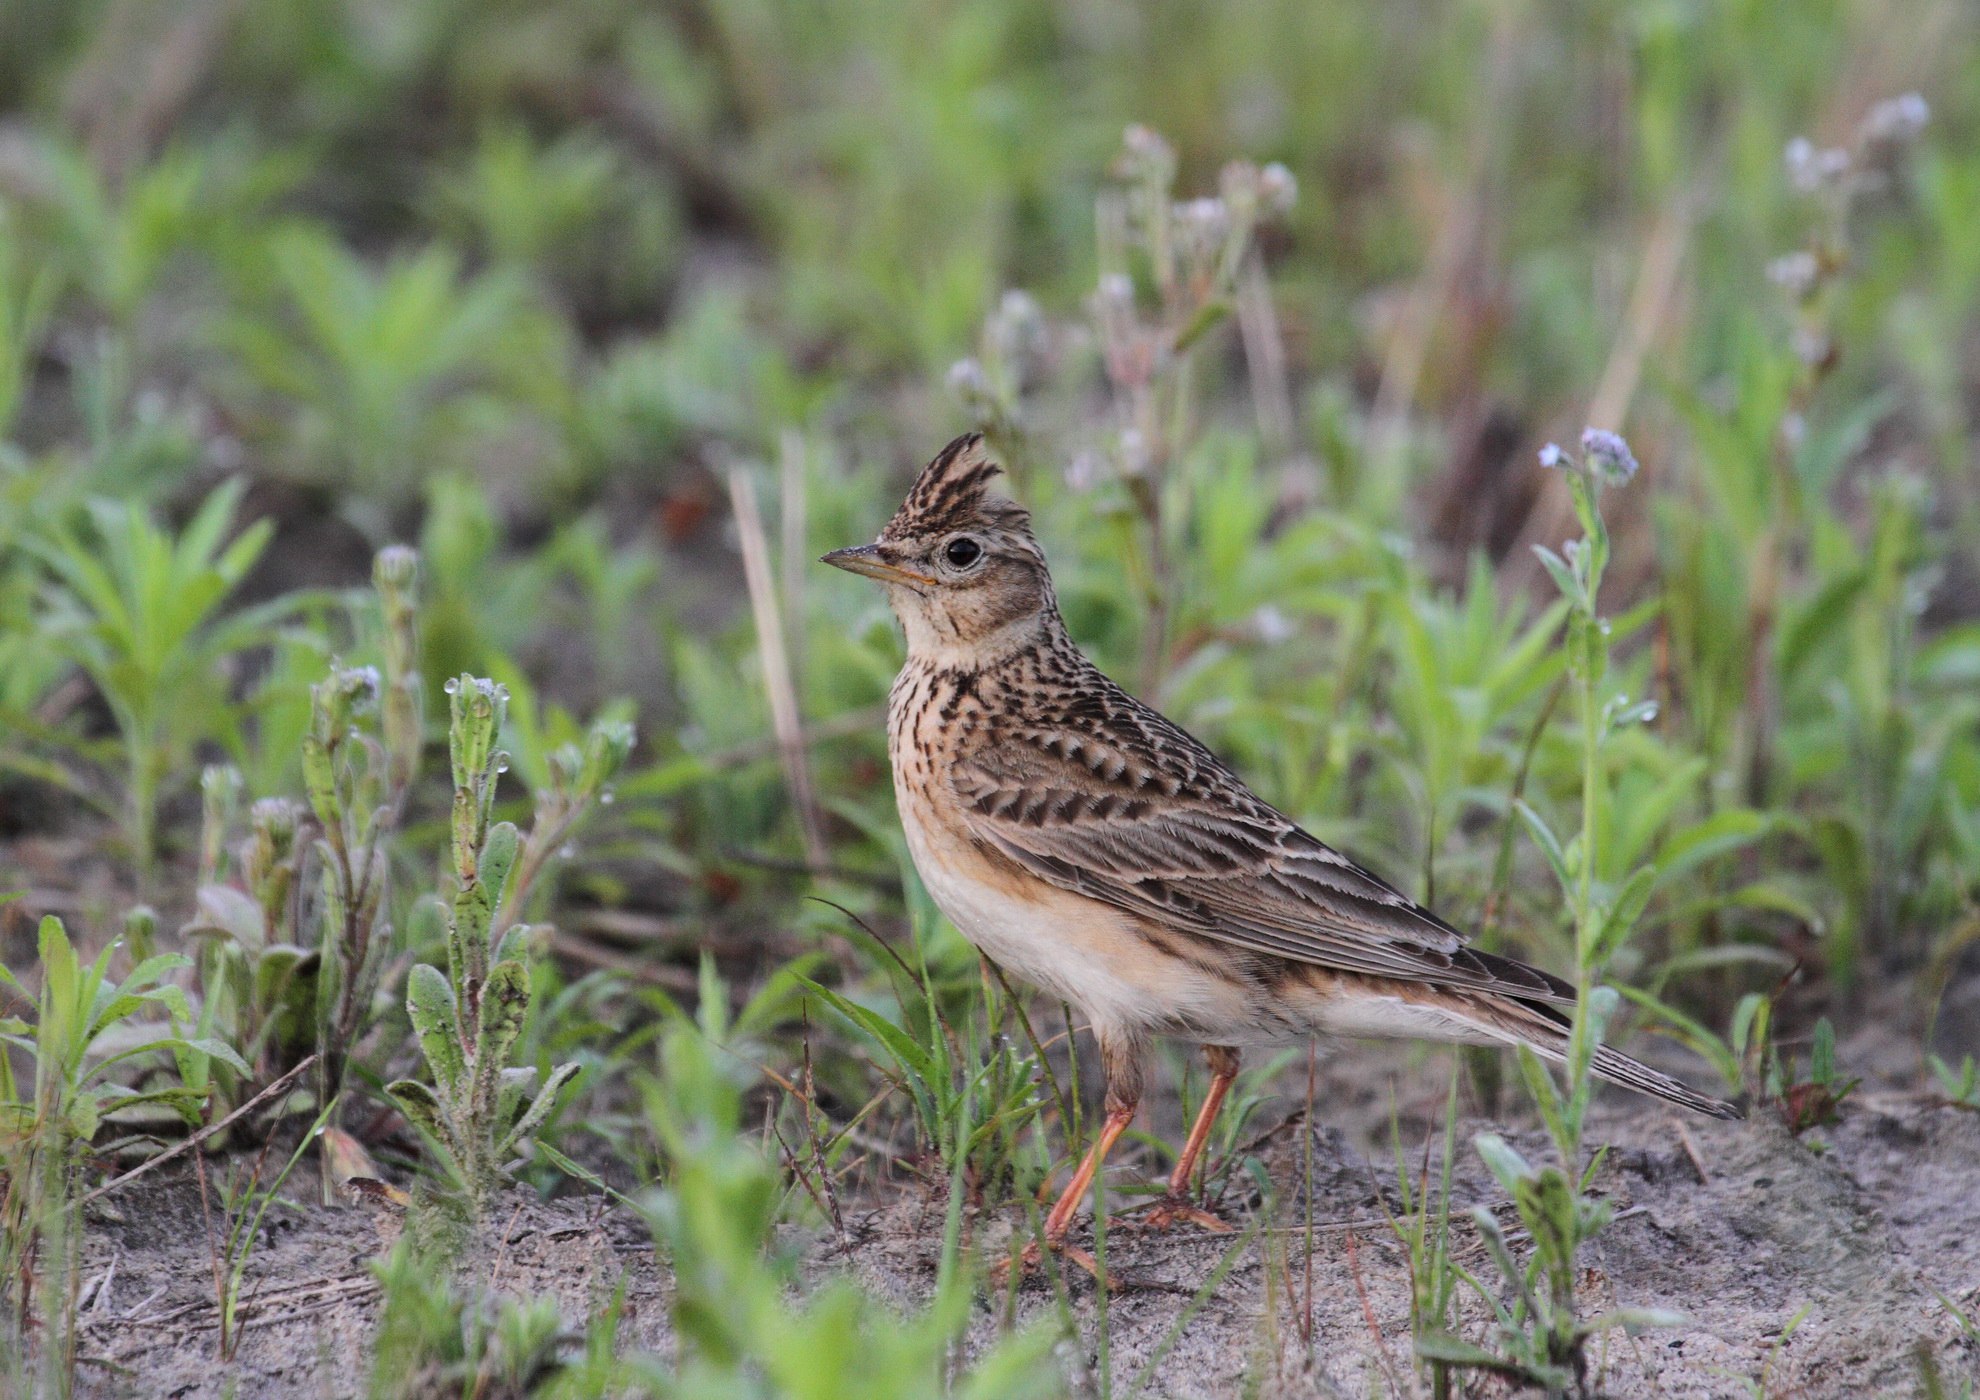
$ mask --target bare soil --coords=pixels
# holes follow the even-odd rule
[[[1582,1292],[1591,1310],[1625,1304],[1683,1311],[1691,1327],[1632,1338],[1616,1331],[1591,1352],[1590,1389],[1613,1396],[1717,1397],[1744,1394],[1811,1397],[1921,1394],[1921,1347],[1951,1384],[1980,1376],[1980,1350],[1942,1300],[1980,1312],[1980,1114],[1888,1088],[1851,1097],[1839,1122],[1794,1139],[1771,1113],[1734,1125],[1675,1116],[1620,1097],[1598,1113],[1591,1138],[1612,1145],[1595,1181],[1617,1214],[1588,1256]],[[1111,1230],[1107,1260],[1123,1286],[1104,1302],[1078,1270],[1067,1275],[1079,1340],[1059,1348],[1069,1375],[1089,1393],[1103,1325],[1115,1396],[1347,1396],[1412,1393],[1407,1259],[1386,1218],[1397,1207],[1389,1158],[1358,1148],[1338,1125],[1311,1129],[1295,1109],[1255,1147],[1279,1203],[1269,1220],[1241,1174],[1217,1205],[1230,1221],[1260,1229],[1230,1258],[1236,1236]],[[220,1362],[212,1275],[195,1186],[182,1179],[140,1190],[91,1223],[86,1272],[83,1394],[109,1396],[337,1396],[365,1393],[379,1294],[368,1265],[403,1228],[397,1212],[377,1204],[276,1213],[249,1265],[247,1325],[231,1362]],[[638,1222],[594,1197],[543,1202],[515,1192],[462,1272],[507,1294],[555,1298],[575,1330],[624,1284],[622,1344],[670,1352],[670,1279]],[[808,1277],[850,1268],[874,1292],[911,1307],[931,1294],[942,1226],[940,1202],[906,1190],[849,1216],[847,1235],[804,1239]],[[1509,1229],[1514,1219],[1467,1144],[1485,1122],[1462,1123],[1454,1195],[1459,1260],[1485,1279],[1492,1271],[1463,1209],[1495,1205]],[[966,1345],[979,1348],[1013,1323],[1054,1320],[1059,1303],[1041,1279],[979,1305]],[[1365,1086],[1322,1080],[1353,1130],[1372,1138]],[[1013,1209],[970,1222],[993,1250],[1014,1225]],[[1460,1332],[1483,1340],[1487,1311],[1463,1293]],[[1521,1151],[1544,1158],[1545,1144],[1531,1129],[1508,1134]],[[1311,1147],[1312,1229],[1304,1208]],[[1478,1380],[1474,1393],[1503,1393],[1499,1381]]]

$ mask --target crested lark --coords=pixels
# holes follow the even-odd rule
[[[1574,988],[1534,967],[1467,947],[1464,935],[1265,803],[1194,737],[1120,689],[1080,652],[1061,621],[1047,564],[1021,507],[988,491],[997,469],[971,434],[955,440],[929,464],[874,544],[832,552],[823,561],[881,581],[906,634],[907,660],[889,696],[889,740],[898,806],[911,854],[930,895],[968,940],[999,965],[1078,1008],[1096,1034],[1108,1086],[1104,1127],[1045,1222],[1047,1243],[1061,1248],[1079,1201],[1141,1098],[1143,1054],[1152,1036],[1180,1037],[1204,1045],[1214,1079],[1172,1173],[1157,1224],[1181,1218],[1222,1226],[1186,1200],[1192,1172],[1245,1045],[1324,1035],[1421,1038],[1471,1044],[1526,1045],[1551,1062],[1564,1059]],[[1604,1046],[1593,1061],[1597,1076],[1715,1117],[1738,1117],[1738,1111]]]

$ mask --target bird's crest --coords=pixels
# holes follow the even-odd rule
[[[891,541],[936,535],[973,526],[1021,530],[1028,529],[1029,512],[1003,496],[991,494],[990,486],[1003,469],[987,455],[981,434],[969,433],[952,440],[922,471],[899,509],[881,532],[880,540]]]

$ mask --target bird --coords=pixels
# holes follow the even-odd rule
[[[909,852],[928,894],[964,937],[997,966],[1074,1007],[1095,1035],[1105,1079],[1105,1114],[1097,1136],[1043,1222],[1043,1243],[1093,1268],[1067,1241],[1079,1204],[1142,1100],[1145,1056],[1158,1037],[1202,1045],[1213,1078],[1147,1226],[1230,1227],[1189,1198],[1191,1178],[1247,1047],[1322,1037],[1401,1038],[1530,1048],[1548,1062],[1566,1060],[1576,988],[1531,965],[1470,946],[1465,934],[1263,800],[1201,741],[1108,678],[1070,637],[1028,510],[993,487],[1001,471],[978,434],[963,434],[931,459],[874,542],[826,553],[822,562],[880,582],[905,636],[906,659],[889,693],[888,740],[897,805]],[[1598,1077],[1715,1118],[1738,1118],[1741,1112],[1604,1045],[1591,1063]]]

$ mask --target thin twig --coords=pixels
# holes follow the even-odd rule
[[[843,1252],[850,1257],[851,1249],[843,1216],[833,1183],[824,1143],[817,1125],[816,1096],[807,1005],[802,1043],[803,1055],[802,1101],[806,1130],[832,1221]]]
[[[846,712],[802,727],[799,734],[799,742],[805,748],[859,734],[877,731],[886,721],[885,705],[873,705]],[[698,755],[698,761],[704,769],[716,770],[739,766],[781,754],[780,742],[774,737],[767,740],[759,739]]]
[[[1239,271],[1236,286],[1237,316],[1261,438],[1272,456],[1283,457],[1291,450],[1295,431],[1295,418],[1284,344],[1271,293],[1261,259],[1254,249],[1247,255]]]
[[[1710,1186],[1710,1178],[1698,1148],[1686,1124],[1674,1116],[1670,1120],[1676,1131],[1681,1145],[1692,1167],[1701,1186]]]
[[[783,619],[771,573],[767,540],[750,477],[738,468],[729,474],[729,485],[775,734],[809,864],[821,870],[829,861],[822,820],[811,786],[800,720],[800,712]]]
[[[1403,1389],[1392,1358],[1388,1351],[1382,1330],[1375,1315],[1358,1259],[1357,1236],[1351,1228],[1345,1236],[1347,1259],[1364,1318],[1372,1338],[1378,1362],[1391,1387],[1392,1393],[1401,1394]]]
[[[312,1053],[254,1097],[218,1122],[196,1132],[169,1149],[84,1195],[77,1204],[83,1206],[123,1186],[191,1149],[230,1126],[285,1089],[299,1076],[316,1063],[317,1055]]]
[[[1619,428],[1626,417],[1650,349],[1666,318],[1690,236],[1693,200],[1688,191],[1666,203],[1649,236],[1633,291],[1618,335],[1589,408],[1587,421],[1593,425]]]

